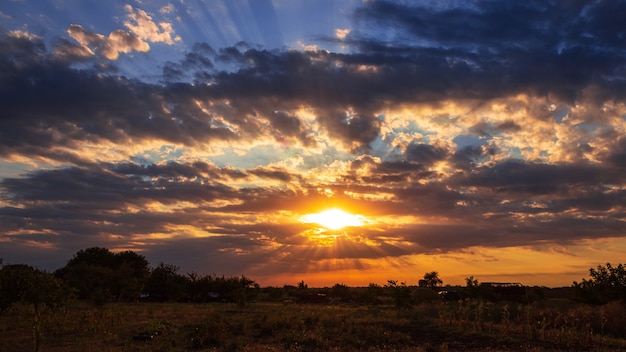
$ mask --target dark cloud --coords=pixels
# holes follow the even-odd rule
[[[307,131],[298,118],[282,111],[275,111],[273,112],[268,112],[265,116],[278,133],[276,133],[276,139],[280,141],[282,139],[286,137],[290,137],[293,139],[298,140],[306,147],[314,147],[316,143],[312,136]]]
[[[106,140],[116,143],[125,143],[132,139],[144,140],[159,139],[163,141],[192,145],[212,139],[225,140],[236,138],[232,131],[222,127],[211,127],[212,116],[201,111],[193,101],[194,95],[199,93],[191,86],[171,86],[166,89],[118,77],[104,76],[60,66],[48,61],[44,61],[22,68],[10,62],[1,84],[6,90],[0,97],[4,110],[0,124],[3,139],[0,143],[0,153],[6,155],[14,153],[38,156],[54,157],[52,147],[66,146],[75,147],[77,142],[94,142]]]
[[[610,151],[606,157],[606,160],[613,165],[623,170],[626,165],[626,137],[620,137],[614,145],[614,148]],[[589,148],[588,144],[586,148]]]
[[[166,82],[172,82],[189,80],[191,78],[198,83],[205,83],[209,81],[211,76],[213,73],[214,65],[211,59],[215,58],[216,54],[213,48],[206,43],[195,43],[190,52],[186,53],[184,59],[179,63],[168,61],[163,68],[163,77]]]
[[[450,158],[452,163],[458,168],[465,170],[472,168],[473,166],[485,156],[482,146],[467,146],[455,152],[453,156]]]
[[[432,224],[407,226],[396,233],[411,242],[415,243],[418,252],[429,253],[453,252],[463,248],[469,248],[477,246],[483,246],[487,243],[494,247],[506,247],[517,246],[521,243],[538,243],[547,242],[552,243],[556,242],[564,245],[573,244],[580,240],[587,239],[590,232],[601,231],[609,237],[621,237],[624,225],[623,221],[612,219],[608,221],[565,217],[557,220],[541,219],[544,221],[532,221],[513,225],[509,222],[499,221],[494,223],[494,219],[476,219],[470,224]]]
[[[569,164],[561,165],[533,163],[512,159],[497,164],[492,167],[481,167],[469,176],[464,176],[458,181],[458,185],[489,188],[501,192],[508,193],[547,194],[556,193],[568,190],[572,190],[582,186],[620,184],[624,183],[624,177],[619,170],[611,168],[600,168],[591,164]]]
[[[444,160],[447,157],[448,151],[444,148],[434,146],[425,144],[415,144],[411,143],[407,148],[405,152],[405,156],[407,160],[416,162],[424,164],[430,166],[436,162]]]
[[[238,138],[229,130],[210,126],[214,116],[199,110],[193,100],[231,99],[232,112],[227,117],[254,136],[254,123],[244,115],[257,111],[267,116],[280,107],[289,108],[305,102],[316,107],[320,120],[333,136],[350,145],[367,146],[378,134],[378,122],[369,112],[392,102],[437,100],[453,98],[487,98],[522,92],[551,93],[576,100],[584,88],[594,84],[605,100],[626,89],[614,89],[624,85],[622,64],[625,58],[616,40],[622,33],[611,14],[620,12],[622,5],[603,2],[588,4],[541,2],[502,5],[496,2],[479,2],[467,8],[434,8],[383,2],[369,3],[355,12],[358,21],[405,29],[420,45],[409,46],[394,42],[386,44],[367,38],[349,43],[363,51],[350,54],[258,50],[243,46],[220,49],[217,53],[208,44],[196,44],[180,63],[168,63],[164,69],[166,81],[192,76],[198,81],[212,81],[210,90],[177,84],[161,87],[54,66],[41,42],[4,35],[3,40],[5,72],[14,72],[4,77],[3,86],[13,88],[4,96],[5,116],[3,130],[16,131],[10,136],[3,136],[5,155],[24,141],[38,141],[42,147],[64,142],[54,139],[55,132],[61,132],[67,141],[102,138],[116,142],[129,138],[153,138],[190,145],[213,138],[228,139]],[[284,119],[273,118],[278,129],[310,145],[299,129],[284,124]],[[214,72],[213,60],[232,63],[242,67],[235,72]],[[520,127],[511,121],[489,128],[511,132],[518,131]],[[357,110],[353,117],[346,119],[345,112],[351,108]],[[476,126],[477,133],[489,133],[487,126]],[[81,56],[66,49],[65,59]],[[259,97],[275,97],[274,101],[258,101]],[[31,122],[28,129],[14,120]],[[372,66],[375,70],[362,70],[363,65]],[[35,122],[45,116],[44,126]],[[84,38],[100,39],[92,33]]]
[[[3,154],[31,153],[23,143],[32,143],[43,155],[47,146],[68,144],[71,148],[76,141],[106,139],[116,143],[131,139],[156,139],[168,142],[194,145],[211,140],[230,140],[253,138],[263,132],[254,116],[265,116],[281,134],[312,146],[312,139],[301,130],[298,119],[286,119],[282,112],[306,104],[315,108],[319,120],[332,136],[354,150],[365,150],[379,134],[380,122],[373,112],[394,103],[415,102],[434,102],[446,99],[488,99],[524,92],[542,95],[553,94],[574,101],[582,98],[581,92],[592,85],[597,90],[596,99],[617,98],[623,81],[624,55],[607,31],[596,30],[583,35],[574,23],[592,21],[594,15],[607,16],[604,2],[583,7],[574,4],[572,9],[558,3],[534,3],[502,6],[497,3],[479,3],[476,7],[435,9],[384,2],[376,2],[358,9],[355,15],[361,21],[372,21],[405,29],[417,39],[427,41],[414,47],[394,42],[386,44],[369,39],[347,42],[362,51],[348,54],[323,52],[269,51],[241,45],[216,51],[207,44],[196,44],[180,63],[169,62],[164,67],[165,83],[189,78],[197,82],[211,82],[209,87],[179,82],[158,86],[52,64],[52,55],[46,52],[42,42],[4,36],[6,74],[2,85],[11,88],[2,101],[6,111],[2,129],[16,132],[3,139]],[[521,125],[511,120],[493,126],[479,124],[473,129],[480,134],[520,131]],[[229,105],[203,111],[195,102],[228,99]],[[64,53],[64,61],[82,56],[63,43],[56,48]],[[239,133],[213,122],[219,114],[239,128]],[[235,71],[218,71],[212,61],[228,62],[239,68]],[[599,37],[600,42],[592,45],[585,38],[590,35]],[[569,18],[563,13],[574,14],[564,25],[556,20]],[[448,44],[443,46],[429,46],[431,42]],[[18,56],[24,60],[6,60]]]
[[[456,76],[456,81],[470,89],[479,87],[469,81],[476,77],[487,84],[480,86],[484,92],[503,92],[507,94],[517,91],[528,91],[540,94],[553,94],[572,101],[580,97],[580,89],[591,84],[601,86],[606,94],[615,96],[611,88],[615,85],[624,86],[623,70],[619,68],[624,61],[624,54],[617,38],[624,37],[625,29],[617,19],[625,10],[626,5],[621,2],[602,1],[594,2],[531,1],[512,4],[493,1],[479,1],[465,6],[433,7],[383,1],[377,1],[363,6],[354,13],[358,23],[363,23],[360,37],[368,38],[370,24],[375,23],[383,29],[392,28],[399,34],[392,38],[392,46],[410,44],[417,55],[433,47],[444,47],[457,55],[438,55],[450,64],[465,63],[470,64],[471,70]],[[377,50],[377,42],[364,41],[360,48]],[[446,77],[445,70],[437,69],[434,74],[441,80]],[[613,80],[617,76],[621,78],[617,81]]]
[[[254,175],[264,178],[270,179],[274,179],[280,181],[287,182],[294,181],[295,175],[284,169],[273,167],[261,167],[259,168],[252,169],[248,171]]]
[[[486,136],[490,136],[499,134],[504,133],[513,133],[522,130],[522,127],[513,121],[509,120],[495,125],[491,123],[485,122],[480,122],[475,125],[471,127],[470,131],[478,135]]]

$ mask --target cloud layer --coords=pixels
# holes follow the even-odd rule
[[[175,34],[175,24],[155,21],[145,11],[127,6],[124,27],[106,36],[70,23],[66,37],[47,44],[44,39],[21,30],[4,31],[0,39],[0,155],[6,163],[25,162],[33,165],[29,173],[0,179],[0,240],[16,260],[50,254],[40,265],[60,265],[76,250],[94,245],[137,250],[158,261],[172,262],[194,270],[265,277],[349,270],[377,270],[389,266],[400,267],[423,255],[464,255],[479,248],[532,248],[538,252],[612,238],[620,241],[626,234],[626,76],[626,25],[622,24],[626,3],[610,1],[586,2],[537,1],[523,2],[474,1],[460,7],[443,5],[435,7],[380,1],[363,3],[351,13],[352,29],[338,29],[321,43],[340,44],[345,51],[280,49],[271,50],[244,43],[217,49],[209,43],[194,43],[180,60],[165,62],[159,82],[121,76],[114,63],[124,55],[149,52],[151,43],[169,46],[184,40]],[[335,204],[371,219],[371,225],[332,235],[297,220],[303,215]]]

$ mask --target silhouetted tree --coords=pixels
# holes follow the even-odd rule
[[[33,330],[33,336],[35,347],[35,352],[39,350],[41,338],[41,321],[42,315],[47,311],[53,312],[62,306],[66,305],[72,297],[72,292],[63,282],[51,274],[40,271],[28,265],[19,264],[17,265],[8,265],[0,269],[0,313],[4,312],[14,304],[19,302],[28,305],[32,308]]]
[[[254,281],[249,279],[244,276],[227,278],[223,276],[219,277],[210,275],[201,276],[194,272],[190,272],[185,278],[186,282],[186,287],[187,299],[197,302],[203,302],[217,300],[223,300],[245,304],[247,300],[253,298],[260,291],[258,285]]]
[[[351,294],[350,289],[347,285],[336,283],[330,290],[329,295],[334,298],[338,299],[343,302],[347,302],[351,300],[352,298]]]
[[[27,288],[29,284],[28,281],[28,275],[33,269],[29,266],[20,264],[18,265],[5,265],[0,271],[0,316],[2,314],[22,299],[23,293]]]
[[[233,284],[231,292],[233,295],[235,301],[240,305],[247,304],[249,300],[257,296],[259,291],[259,285],[253,281],[243,275],[239,277],[234,277],[230,280]]]
[[[464,292],[468,297],[475,298],[479,298],[481,295],[481,289],[478,280],[474,279],[473,275],[469,277],[465,278],[466,286]]]
[[[375,283],[370,283],[367,288],[367,289],[362,291],[363,293],[361,299],[364,303],[372,305],[380,304],[383,302],[379,298],[384,293],[383,287]]]
[[[79,299],[95,299],[97,295],[98,303],[103,303],[108,299],[109,293],[109,283],[112,273],[110,268],[114,265],[114,254],[105,248],[95,247],[90,248],[78,251],[68,262],[65,266],[55,272],[55,276],[59,277],[75,290]]]
[[[396,280],[388,280],[388,284],[384,286],[386,290],[391,292],[391,296],[397,308],[406,309],[412,307],[413,303],[411,292],[410,288],[406,285],[405,281],[398,284]]]
[[[179,267],[172,264],[165,264],[161,262],[157,267],[153,268],[147,281],[145,287],[145,292],[150,295],[151,300],[162,301],[175,301],[182,300],[185,294],[187,281],[186,278],[178,273]]]
[[[112,279],[112,283],[111,292],[117,300],[126,301],[131,301],[136,299],[141,293],[150,274],[149,267],[149,263],[144,256],[131,251],[123,251],[115,254],[116,262]]]
[[[470,277],[465,278],[467,288],[475,288],[479,286],[479,283],[477,279],[473,279],[475,278],[472,276],[468,276]]]
[[[7,265],[0,269],[0,313],[4,312],[13,304],[19,302],[27,303],[32,305],[35,311],[39,311],[43,308],[48,308],[54,310],[67,303],[72,296],[71,290],[60,280],[49,273],[38,270],[28,265],[20,264],[14,265]]]
[[[584,279],[579,283],[574,280],[573,285],[577,292],[579,298],[585,302],[593,304],[603,304],[612,301],[619,300],[626,301],[626,267],[620,263],[615,267],[608,263],[604,266],[600,265],[595,268],[590,268],[590,279]]]
[[[426,283],[426,287],[435,288],[441,286],[444,282],[439,278],[438,273],[437,271],[431,271],[433,272],[425,273],[423,278]]]
[[[129,251],[114,253],[105,248],[99,247],[91,247],[77,252],[68,262],[65,267],[58,270],[54,274],[68,283],[71,287],[76,288],[79,299],[90,299],[97,303],[103,303],[111,299],[128,301],[137,299],[149,275],[149,264],[145,257],[134,252]]]
[[[188,273],[186,279],[187,283],[186,288],[186,293],[189,300],[193,302],[204,302],[209,300],[211,292],[210,283],[211,276],[201,276],[193,271]]]

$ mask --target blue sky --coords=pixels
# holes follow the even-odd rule
[[[417,1],[30,1],[11,0],[0,5],[0,249],[5,262],[31,264],[50,271],[62,266],[76,251],[93,246],[141,252],[153,263],[174,263],[186,271],[249,276],[264,285],[306,282],[312,285],[385,283],[388,279],[416,283],[423,273],[437,270],[446,283],[461,283],[470,275],[482,281],[510,281],[554,286],[571,284],[599,264],[622,261],[626,251],[626,136],[626,25],[622,24],[626,6],[622,1],[433,2]],[[329,208],[340,208],[364,220],[338,230],[301,220]]]

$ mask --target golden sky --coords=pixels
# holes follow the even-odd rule
[[[182,272],[248,276],[263,286],[305,283],[313,286],[385,284],[389,279],[414,285],[426,272],[438,271],[445,284],[464,284],[464,278],[562,287],[587,276],[588,269],[607,262],[620,263],[626,256],[626,66],[624,2],[496,2],[480,0],[466,3],[379,1],[318,1],[106,2],[65,0],[50,3],[10,2],[0,10],[0,255],[8,263],[27,263],[49,271],[63,266],[76,251],[92,246],[138,251],[154,265],[163,262],[178,265]]]

